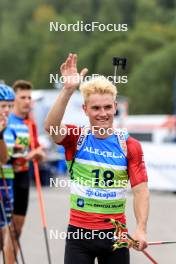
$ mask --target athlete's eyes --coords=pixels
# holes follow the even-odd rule
[[[15,106],[12,104],[11,104],[9,105],[9,109],[11,109]]]
[[[91,109],[96,110],[96,111],[100,109],[100,107],[98,106],[92,106]]]
[[[108,105],[103,108],[107,110],[112,109],[112,105]]]
[[[105,109],[103,110],[108,110],[112,109],[112,105],[107,105],[103,107]],[[90,108],[97,111],[100,110],[101,107],[97,106],[93,106]]]
[[[24,100],[26,99],[31,100],[33,98],[31,97],[21,96],[21,99]]]
[[[2,104],[0,107],[2,109],[8,108],[9,107],[8,104]]]

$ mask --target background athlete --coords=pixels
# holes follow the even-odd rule
[[[116,87],[106,79],[101,77],[93,79],[80,85],[80,89],[84,99],[83,110],[89,119],[90,125],[90,130],[85,136],[84,132],[80,138],[72,132],[75,126],[62,124],[62,120],[65,112],[67,104],[72,95],[79,85],[79,78],[87,73],[87,69],[83,69],[80,74],[77,71],[77,58],[76,54],[69,54],[68,58],[61,66],[61,73],[67,80],[55,103],[51,109],[45,123],[46,130],[49,131],[51,125],[59,127],[67,130],[67,134],[60,133],[51,135],[57,144],[61,144],[65,147],[67,163],[69,168],[71,167],[71,205],[69,226],[67,231],[75,232],[83,230],[84,234],[98,230],[99,234],[103,231],[106,236],[108,232],[113,233],[113,226],[110,222],[105,222],[105,219],[112,218],[122,223],[126,223],[125,214],[125,208],[127,185],[126,183],[129,178],[134,199],[134,211],[136,219],[136,227],[133,238],[139,241],[138,250],[142,250],[147,247],[146,235],[149,201],[149,193],[147,185],[147,176],[143,159],[143,155],[140,143],[125,133],[124,139],[116,135],[113,124],[114,117],[117,107],[116,99],[117,91]],[[112,239],[100,239],[99,237],[88,239],[74,239],[74,236],[67,236],[65,252],[65,264],[74,264],[78,263],[93,264],[97,256],[99,264],[111,264],[121,263],[125,264],[129,263],[129,248],[122,248],[116,251],[112,251]],[[106,131],[114,131],[110,136]],[[125,144],[127,148],[127,157],[125,151]],[[104,186],[99,184],[104,182]],[[105,131],[102,135],[101,130]]]
[[[15,95],[11,87],[4,84],[0,84],[0,158],[0,215],[0,250],[4,251],[4,263],[7,263],[9,253],[6,249],[11,242],[10,240],[11,238],[9,233],[8,226],[11,222],[13,206],[13,185],[14,175],[13,171],[12,162],[13,149],[15,142],[14,136],[11,130],[7,127],[7,123],[9,114],[13,107],[13,103],[15,98]]]
[[[32,104],[32,85],[30,82],[23,80],[18,80],[13,84],[13,88],[15,92],[15,97],[14,108],[9,117],[8,123],[8,127],[10,127],[13,132],[15,136],[15,150],[13,162],[13,167],[15,175],[14,184],[14,203],[13,220],[15,224],[17,231],[18,237],[20,237],[25,220],[28,206],[29,198],[30,179],[29,170],[29,160],[35,159],[40,160],[44,158],[45,154],[39,144],[37,137],[37,132],[35,123],[31,120],[30,116]],[[30,149],[30,140],[31,136],[29,130],[29,124],[32,124],[35,145],[35,149],[33,150]],[[15,263],[15,262],[12,246],[8,249],[10,253],[9,256],[9,263]],[[14,235],[14,239],[17,250],[18,248],[16,238]]]
[[[5,164],[7,162],[8,158],[8,152],[6,144],[4,140],[3,136],[7,123],[7,118],[5,114],[4,112],[3,114],[2,108],[0,105],[1,110],[0,111],[0,162],[1,164]]]

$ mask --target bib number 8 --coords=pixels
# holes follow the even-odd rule
[[[108,170],[107,170],[103,172],[103,179],[101,185],[103,184],[104,186],[108,186],[108,187],[113,185],[114,183],[113,179],[114,177],[114,173],[112,171]],[[98,169],[94,169],[96,170],[91,170],[93,171],[91,172],[95,174],[95,186],[99,186],[100,180],[100,170]]]

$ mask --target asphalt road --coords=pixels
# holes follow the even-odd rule
[[[69,203],[69,192],[68,188],[60,188],[44,188],[43,193],[47,218],[48,233],[52,259],[52,264],[63,264],[64,250],[64,237],[68,221]],[[151,198],[150,215],[148,225],[148,241],[165,240],[176,240],[176,196],[171,193],[161,193],[151,192]],[[45,246],[44,237],[40,216],[36,189],[32,186],[30,196],[30,202],[27,220],[24,227],[24,231],[21,240],[22,247],[26,262],[26,264],[48,264]],[[176,264],[176,244],[172,245],[152,246],[147,251],[157,260],[159,264]],[[133,213],[132,200],[132,196],[130,192],[128,195],[127,212],[127,218],[129,230],[129,233],[133,233],[135,225],[135,221]],[[152,263],[140,252],[131,250],[131,264],[147,264]],[[54,233],[55,237],[52,236]]]

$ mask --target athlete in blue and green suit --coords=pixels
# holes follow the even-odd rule
[[[0,151],[2,152],[1,155],[2,157],[0,165],[0,250],[2,250],[5,245],[4,244],[5,241],[8,241],[7,237],[8,233],[8,229],[7,228],[11,221],[12,212],[13,208],[13,182],[14,176],[11,159],[15,142],[14,136],[11,129],[6,126],[9,113],[13,107],[13,102],[15,98],[15,95],[12,89],[8,86],[4,84],[0,84],[0,127],[1,125],[0,132],[0,141],[2,141],[6,144],[6,148],[1,142],[2,147]]]

